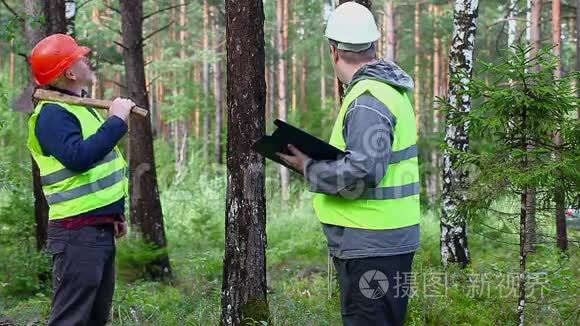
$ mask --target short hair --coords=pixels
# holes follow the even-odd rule
[[[338,48],[339,42],[333,40],[329,40],[331,47],[335,47],[337,49],[339,57],[343,59],[346,63],[355,64],[366,63],[373,60],[377,58],[376,48],[376,44],[374,41],[369,48],[363,51],[359,52],[355,52],[343,50]]]

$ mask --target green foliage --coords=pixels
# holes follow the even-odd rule
[[[448,105],[445,110],[454,116],[454,123],[468,123],[470,138],[475,139],[485,139],[494,146],[476,147],[469,153],[453,151],[459,158],[459,165],[474,169],[473,178],[469,191],[468,199],[462,206],[473,219],[488,209],[494,202],[520,193],[527,188],[536,188],[545,194],[539,198],[547,202],[552,198],[548,195],[555,189],[559,188],[569,189],[572,196],[578,196],[574,189],[579,189],[579,180],[580,153],[578,120],[572,116],[577,108],[578,101],[572,92],[571,81],[578,77],[578,71],[560,79],[553,78],[558,60],[551,54],[549,48],[542,49],[535,57],[529,58],[530,48],[522,45],[514,47],[499,64],[483,63],[481,69],[495,78],[489,82],[476,78],[458,96],[470,94],[474,99],[475,105],[469,113],[460,112]],[[563,141],[561,145],[555,145],[552,136],[557,129]]]
[[[117,273],[122,279],[129,281],[133,281],[141,279],[146,279],[148,274],[146,267],[167,253],[167,249],[157,247],[156,245],[146,241],[132,237],[128,239],[118,242],[117,247],[116,259]]]

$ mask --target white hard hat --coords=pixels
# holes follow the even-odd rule
[[[374,18],[371,12],[364,6],[353,1],[349,1],[337,7],[335,11],[330,16],[328,20],[325,35],[329,39],[345,45],[345,50],[357,52],[357,47],[361,51],[369,48],[373,42],[377,41],[380,37],[380,33],[378,29]]]

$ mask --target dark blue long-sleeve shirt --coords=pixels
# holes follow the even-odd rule
[[[44,105],[38,116],[35,129],[35,133],[44,154],[53,156],[67,168],[74,171],[85,172],[94,164],[104,158],[127,132],[127,124],[121,119],[114,116],[107,119],[93,136],[83,139],[80,122],[74,115],[62,107],[56,104],[49,103]],[[82,214],[82,216],[94,216],[120,214],[124,213],[124,198],[114,203]],[[100,121],[95,110],[89,109],[96,119]]]

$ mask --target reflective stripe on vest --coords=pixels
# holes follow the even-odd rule
[[[68,169],[53,156],[47,156],[43,153],[35,133],[36,121],[43,106],[48,103],[54,103],[65,109],[76,117],[80,124],[83,140],[95,134],[102,125],[103,121],[98,114],[91,110],[83,107],[61,103],[43,101],[38,104],[28,122],[28,147],[40,171],[42,189],[49,206],[49,219],[54,220],[78,215],[114,203],[127,195],[128,183],[126,175],[127,165],[119,149],[116,147],[102,159],[91,166],[88,170],[81,172]]]
[[[419,198],[420,188],[418,162],[418,149],[416,143],[416,130],[414,110],[407,94],[401,92],[389,85],[375,80],[366,79],[358,82],[348,90],[333,128],[330,144],[342,150],[346,150],[346,143],[343,136],[344,120],[349,107],[359,96],[368,93],[387,106],[397,120],[393,135],[392,151],[389,160],[389,164],[385,175],[376,188],[355,190],[336,196],[321,194],[314,194],[314,207],[317,215],[322,223],[364,229],[393,229],[418,224],[420,219],[420,202]]]

